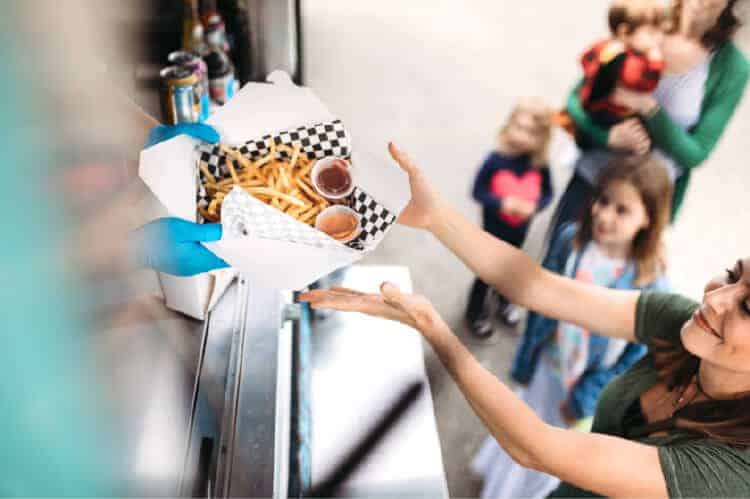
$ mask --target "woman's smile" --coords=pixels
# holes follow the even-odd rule
[[[700,309],[698,309],[693,315],[693,320],[695,324],[706,332],[715,336],[721,340],[723,340],[723,338],[710,324]]]

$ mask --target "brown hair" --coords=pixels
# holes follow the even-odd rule
[[[633,242],[631,254],[636,264],[636,285],[644,285],[653,281],[662,273],[664,265],[662,234],[670,219],[672,187],[666,168],[661,161],[652,156],[622,156],[612,161],[601,173],[596,184],[594,194],[580,221],[580,228],[576,236],[575,243],[578,248],[582,248],[586,243],[593,239],[592,219],[591,212],[593,205],[604,193],[612,183],[620,181],[629,183],[638,191],[649,218],[649,225],[637,233]]]
[[[706,49],[715,50],[725,43],[731,40],[738,29],[742,26],[742,22],[734,11],[734,9],[739,0],[729,0],[726,6],[721,13],[713,27],[704,33],[701,39],[701,43]],[[672,7],[674,22],[674,30],[680,29],[683,1],[681,0],[675,0]]]
[[[668,18],[666,9],[660,0],[615,0],[611,5],[608,12],[608,20],[611,33],[616,36],[620,25],[626,25],[629,34],[641,26],[648,25],[660,27],[665,25]]]
[[[552,124],[553,110],[550,104],[544,99],[537,97],[526,97],[519,100],[510,115],[506,122],[501,128],[498,135],[499,144],[502,145],[506,134],[521,112],[529,113],[534,118],[534,128],[542,137],[542,144],[538,151],[531,152],[531,164],[536,167],[540,167],[547,166],[549,153],[549,148],[552,135]]]
[[[708,438],[715,441],[740,448],[750,447],[750,394],[744,394],[741,398],[730,400],[711,400],[692,403],[676,411],[674,415],[674,427],[686,430],[693,438]],[[685,390],[693,381],[699,370],[700,359],[686,350],[681,342],[673,343],[658,339],[652,340],[654,363],[660,378],[666,385],[669,390]]]

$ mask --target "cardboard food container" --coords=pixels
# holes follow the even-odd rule
[[[355,185],[353,192],[343,203],[359,214],[361,232],[353,241],[343,243],[263,202],[236,186],[225,196],[221,208],[222,240],[203,244],[231,265],[232,269],[188,278],[162,277],[162,286],[169,307],[202,319],[231,281],[232,272],[239,271],[255,284],[272,289],[299,290],[337,269],[351,264],[376,248],[393,225],[410,198],[407,175],[392,161],[383,161],[357,151],[345,127],[308,88],[295,86],[285,72],[275,72],[269,75],[268,83],[250,83],[244,86],[232,100],[216,112],[207,122],[218,130],[223,144],[238,151],[251,162],[267,154],[272,144],[298,147],[311,161],[329,157],[343,157],[351,162]],[[141,151],[139,174],[171,215],[192,221],[202,222],[196,207],[207,202],[197,164],[202,161],[217,179],[227,178],[226,158],[219,146],[204,143],[186,136],[177,137]]]

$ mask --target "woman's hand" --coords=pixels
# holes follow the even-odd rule
[[[619,87],[616,87],[612,94],[611,99],[614,103],[628,108],[642,115],[648,115],[659,105],[650,93],[638,92]]]
[[[636,118],[631,118],[612,127],[609,133],[608,146],[611,149],[624,151],[639,155],[645,155],[650,151],[652,143],[648,133],[641,122]]]
[[[418,330],[426,337],[449,330],[447,325],[434,308],[430,301],[423,296],[419,295],[403,294],[395,285],[386,282],[381,285],[380,294],[370,294],[339,287],[334,287],[329,290],[313,290],[301,294],[298,300],[309,303],[313,309],[330,309],[344,311],[352,311],[403,323]]]
[[[392,157],[409,176],[411,195],[411,200],[398,218],[398,222],[409,227],[429,229],[435,224],[440,200],[440,195],[434,187],[414,163],[411,158],[393,144],[389,143],[388,148]]]

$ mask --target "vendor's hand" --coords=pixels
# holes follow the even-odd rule
[[[651,140],[646,130],[641,122],[636,118],[631,118],[620,123],[612,127],[609,132],[608,145],[610,149],[625,151],[637,155],[645,155],[651,150]]]
[[[416,228],[424,228],[429,229],[436,221],[439,202],[439,193],[409,157],[392,143],[388,143],[388,148],[392,157],[409,176],[411,199],[398,218],[398,222],[404,225]]]
[[[138,265],[153,268],[158,271],[179,276],[190,276],[210,271],[216,269],[228,267],[228,264],[206,248],[200,242],[220,241],[222,234],[222,228],[220,224],[198,224],[177,218],[159,218],[135,230],[131,235],[131,246],[132,256]]]
[[[185,123],[176,125],[158,125],[151,130],[147,140],[146,147],[150,147],[179,135],[183,134],[208,143],[214,144],[220,142],[220,136],[216,129],[209,125],[204,123]]]
[[[313,290],[301,294],[298,300],[309,303],[313,309],[330,309],[344,311],[354,311],[403,323],[418,330],[427,337],[444,332],[449,331],[448,327],[429,301],[424,296],[418,295],[403,294],[396,286],[390,283],[383,283],[380,288],[381,294],[369,294],[349,289],[336,287],[326,290]]]
[[[611,96],[612,102],[630,109],[640,114],[645,115],[649,114],[658,104],[651,94],[642,92],[635,91],[620,87],[616,87]]]

